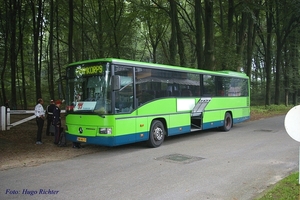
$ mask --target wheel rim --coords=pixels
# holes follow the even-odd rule
[[[154,138],[154,140],[159,141],[163,139],[163,134],[164,134],[162,129],[160,127],[156,127],[154,130],[153,134]]]

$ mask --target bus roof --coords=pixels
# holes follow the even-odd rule
[[[179,66],[175,66],[163,64],[150,63],[137,61],[121,59],[113,58],[98,58],[100,59],[96,59],[86,60],[80,61],[69,64],[68,66],[78,65],[96,62],[110,62],[113,64],[123,65],[127,66],[142,67],[147,67],[157,69],[165,69],[175,71],[187,72],[196,73],[207,74],[223,76],[227,76],[244,78],[248,78],[248,77],[245,73],[232,71],[227,70],[219,71],[213,71],[198,69],[185,67]]]

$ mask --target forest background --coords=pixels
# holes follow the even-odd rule
[[[300,81],[299,64],[300,24],[300,0],[294,0],[121,0],[5,0],[0,2],[0,64],[1,80],[0,105],[4,105],[8,100],[11,109],[26,109],[36,104],[36,100],[41,97],[46,101],[51,99],[64,98],[57,92],[65,88],[58,88],[58,84],[65,73],[65,66],[69,63],[81,60],[109,57],[211,70],[229,70],[245,72],[251,79],[251,105],[292,104],[296,105],[298,101]]]

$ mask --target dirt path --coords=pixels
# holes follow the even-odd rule
[[[44,127],[42,138],[43,144],[41,145],[36,145],[36,134],[37,128],[35,120],[32,120],[27,122],[11,128],[9,131],[0,131],[0,170],[4,170],[13,168],[17,167],[36,166],[48,162],[68,159],[85,154],[89,154],[97,152],[106,150],[108,148],[94,145],[88,145],[82,146],[85,148],[77,149],[72,148],[72,144],[69,142],[66,147],[59,147],[54,144],[54,136],[46,136],[46,121]],[[23,115],[18,116],[14,114],[11,119],[11,123],[27,117]]]

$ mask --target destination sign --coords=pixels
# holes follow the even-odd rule
[[[102,65],[99,65],[95,66],[90,66],[78,68],[76,70],[76,74],[84,76],[85,75],[93,75],[102,74],[103,72],[103,67]]]

